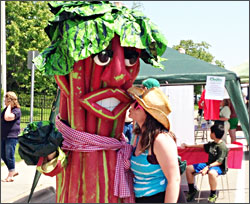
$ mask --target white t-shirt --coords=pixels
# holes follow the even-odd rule
[[[230,119],[231,111],[229,107],[227,106],[225,106],[221,108],[220,113],[220,117],[222,118],[226,118]],[[227,134],[227,132],[230,127],[230,123],[227,121],[229,120],[225,121],[224,120],[224,125],[225,129],[224,127],[225,134]]]
[[[220,117],[222,118],[226,118],[230,119],[231,112],[229,107],[227,106],[226,106],[222,107],[222,109],[220,111]]]

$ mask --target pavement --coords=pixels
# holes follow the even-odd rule
[[[249,203],[249,152],[246,146],[246,139],[236,139],[244,144],[244,156],[241,169],[229,169],[228,174],[229,183],[230,189],[229,187],[230,202],[227,192],[225,192],[223,197],[223,193],[220,180],[218,180],[218,194],[219,196],[216,202],[217,203]],[[28,198],[31,188],[36,169],[36,166],[30,166],[26,165],[24,161],[16,162],[16,170],[20,173],[15,178],[14,182],[1,182],[1,203],[27,203]],[[35,190],[32,198],[30,203],[55,203],[56,178],[43,175],[42,174]],[[206,198],[209,196],[209,187],[207,175],[203,180],[201,196],[204,199],[199,202],[207,202]],[[1,166],[1,179],[3,179],[7,176],[8,172],[6,166]],[[186,193],[187,189],[187,185],[184,172],[182,176],[182,190]],[[226,182],[224,182],[224,187],[226,187]]]
[[[31,188],[36,170],[36,166],[28,166],[23,160],[16,163],[16,169],[20,174],[14,178],[14,182],[1,182],[1,203],[27,203]],[[42,174],[39,180],[30,203],[55,203],[56,177],[52,177],[46,176]],[[7,178],[8,172],[7,167],[5,165],[1,167],[1,179]]]

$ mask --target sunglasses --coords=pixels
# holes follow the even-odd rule
[[[139,109],[144,110],[142,106],[136,101],[135,101],[133,105],[133,107],[136,111],[137,110]]]

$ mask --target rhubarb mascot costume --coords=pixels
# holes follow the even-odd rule
[[[45,30],[51,41],[51,45],[42,52],[34,61],[37,68],[46,74],[54,76],[61,91],[59,113],[56,117],[55,122],[56,127],[63,137],[62,145],[58,145],[56,157],[50,161],[46,161],[46,157],[40,157],[36,168],[45,175],[56,176],[56,198],[57,202],[72,203],[104,203],[133,202],[132,179],[129,168],[129,160],[132,148],[123,139],[123,130],[126,111],[132,101],[126,90],[131,87],[139,71],[140,64],[139,58],[155,67],[161,67],[161,57],[166,48],[166,40],[155,25],[146,17],[139,12],[107,2],[68,1],[50,2],[51,10],[54,14],[54,18],[50,20]]]

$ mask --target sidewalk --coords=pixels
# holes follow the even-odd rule
[[[24,161],[16,162],[16,169],[20,174],[14,178],[14,182],[1,182],[1,203],[27,203],[34,177],[36,169],[36,166],[30,166],[26,165]],[[33,203],[55,203],[55,195],[56,181],[56,177],[52,177],[41,175],[36,188],[34,192],[33,196],[30,202]],[[1,179],[7,178],[8,173],[7,166],[1,166]]]

